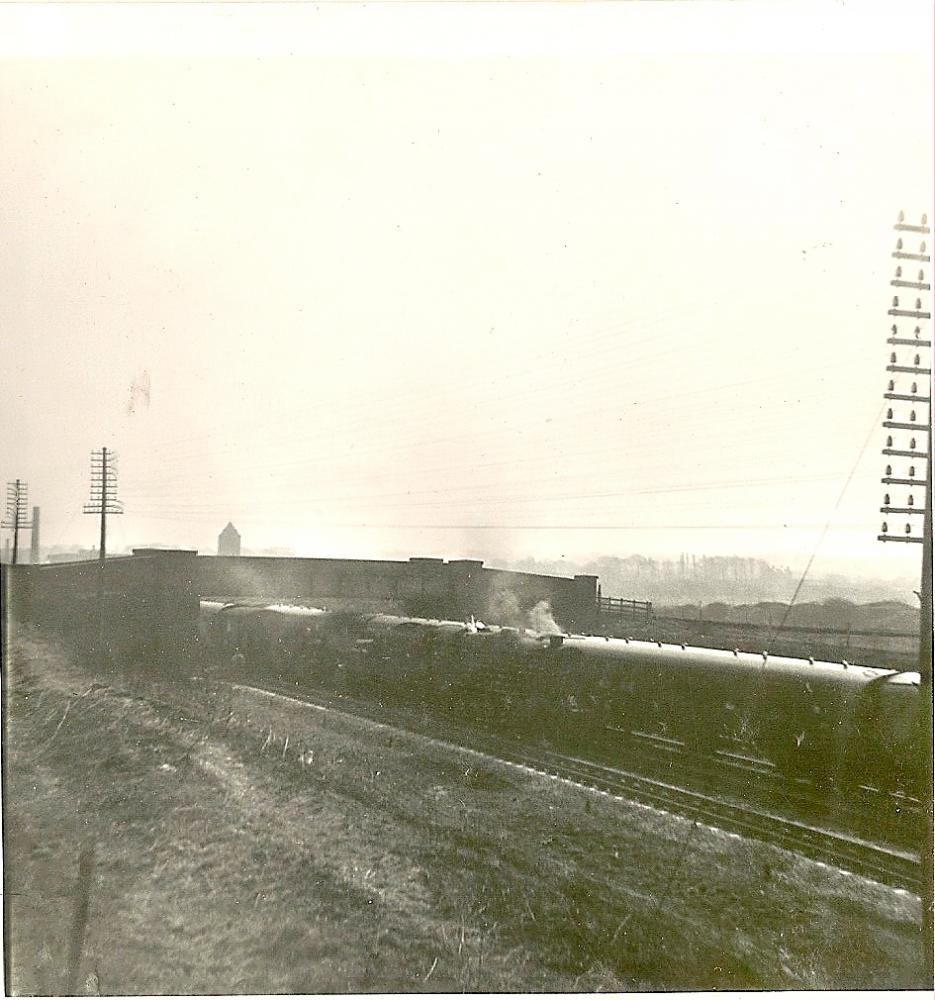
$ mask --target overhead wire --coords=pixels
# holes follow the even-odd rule
[[[773,439],[788,441],[798,424],[804,433],[811,435],[812,425],[808,414],[799,419],[785,423],[780,431],[764,436],[751,419],[736,422],[737,430],[731,432],[730,449],[735,456],[743,439],[748,439],[761,449],[765,441]],[[576,448],[573,453],[563,457],[563,461],[576,461],[585,457],[604,454],[620,456],[620,446],[616,439],[606,440],[595,449]],[[264,470],[269,475],[273,470],[296,469],[316,465],[319,459],[302,457],[279,463],[265,463]],[[544,456],[532,453],[482,464],[485,468],[499,465],[516,466],[546,460],[553,456]],[[659,438],[631,435],[626,442],[629,450],[656,450]],[[459,457],[455,464],[438,467],[411,467],[411,474],[455,472],[465,467],[464,457]],[[499,427],[482,430],[464,431],[464,439],[490,440],[499,441],[503,435]],[[695,418],[702,414],[726,409],[725,422],[729,422],[730,403],[714,400],[695,410]],[[716,427],[708,430],[705,436],[694,435],[693,442],[695,446],[706,441],[723,440],[721,431]],[[636,414],[620,421],[630,430],[644,425],[643,421],[652,416]],[[420,440],[415,446],[424,448],[449,442],[451,438],[442,436]],[[365,447],[357,457],[373,454],[384,456],[390,453],[385,445],[376,445],[372,450]],[[465,456],[471,455],[471,468],[482,467],[477,461],[478,448],[463,452]],[[159,484],[164,489],[173,483],[173,476],[163,474]],[[374,472],[363,478],[380,480],[385,475],[381,472]],[[401,441],[396,450],[409,451],[410,444]],[[190,481],[190,472],[177,474]],[[717,387],[722,390],[733,387],[736,383]],[[745,380],[741,384],[750,384],[757,380]],[[137,488],[132,485],[127,489],[133,493]],[[820,404],[827,406],[827,397]]]
[[[881,419],[887,404],[885,400],[877,414],[850,470],[825,523],[796,586],[791,598],[786,607],[779,625],[771,633],[769,640],[771,644],[785,625],[799,595],[816,557],[823,543],[831,523],[837,511],[875,432],[879,431]]]
[[[379,412],[381,421],[385,422],[392,413],[392,407],[406,402],[409,396],[424,404],[434,396],[445,399],[454,387],[447,384],[435,389],[422,385],[394,394],[388,402],[384,397],[373,402],[372,407]],[[626,358],[626,367],[629,372],[641,359],[655,365],[661,357],[670,356],[679,350],[677,344],[662,349],[656,345],[642,355],[636,355],[630,350]],[[476,389],[506,381],[515,382],[517,377],[514,372],[502,373],[492,372],[487,368],[482,368],[474,385]],[[535,366],[530,366],[530,374],[535,376],[536,384],[527,390],[527,395],[542,395],[542,385],[543,365],[538,360]],[[355,420],[362,422],[355,429],[365,427],[370,418],[366,402],[361,409],[359,402],[355,402]],[[303,403],[301,412],[297,413],[297,419],[307,420],[323,414],[321,410]],[[587,354],[581,350],[580,338],[575,338],[575,363],[589,360]],[[559,374],[567,380],[567,359],[556,359],[553,364]],[[617,353],[621,349],[617,333],[613,331],[604,336],[614,341],[608,353]],[[459,387],[471,389],[470,378],[465,384],[465,371],[459,371]],[[244,429],[256,425],[256,419],[248,418],[239,425]],[[223,436],[236,427],[208,433],[214,436]],[[660,321],[655,319],[648,323],[644,320],[641,324],[642,331]],[[175,458],[185,454],[184,446],[174,448]],[[283,441],[284,435],[281,426],[277,428],[277,436]],[[153,446],[156,451],[166,447],[166,442]],[[688,337],[692,331],[686,324],[684,337]],[[237,447],[237,441],[227,444],[228,449]],[[341,429],[349,429],[346,420]],[[320,404],[325,411],[329,404]],[[715,307],[710,305],[706,308],[710,311]],[[466,369],[469,377],[471,369]],[[644,332],[642,339],[647,340]],[[594,368],[598,374],[600,369]]]

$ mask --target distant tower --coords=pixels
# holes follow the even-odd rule
[[[40,541],[40,507],[34,506],[32,512],[31,546],[30,549],[30,564],[37,565],[40,561],[40,553],[39,549]]]
[[[220,534],[218,538],[218,556],[240,556],[241,552],[241,537],[239,533],[232,523],[230,521]]]

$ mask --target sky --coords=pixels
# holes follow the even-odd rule
[[[119,494],[126,512],[108,523],[110,550],[152,542],[215,551],[218,532],[233,520],[249,549],[288,548],[301,555],[394,558],[422,555],[505,559],[694,554],[760,556],[797,569],[912,578],[921,546],[880,544],[883,414],[897,211],[914,220],[933,209],[933,23],[930,3],[676,3],[277,5],[5,5],[0,8],[0,311],[0,477],[29,481],[30,503],[41,506],[43,545],[94,544],[98,525],[85,514],[92,448],[119,452]]]

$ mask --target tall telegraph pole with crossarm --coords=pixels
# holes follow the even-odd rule
[[[84,514],[100,515],[100,538],[98,562],[98,644],[101,654],[105,649],[105,580],[106,532],[107,514],[123,514],[122,506],[117,497],[116,454],[104,447],[100,450],[92,452],[92,470],[89,502],[84,506]]]
[[[931,763],[933,758],[932,589],[932,394],[931,332],[923,327],[931,320],[930,287],[924,266],[932,261],[924,238],[930,234],[927,217],[923,215],[919,224],[907,223],[902,212],[894,228],[899,235],[892,257],[898,261],[891,284],[897,291],[888,314],[894,319],[890,329],[886,420],[886,467],[883,482],[887,489],[881,511],[887,518],[878,537],[880,541],[922,544],[919,663],[922,730],[919,749],[927,763],[923,794],[923,839],[920,850],[922,865],[922,925],[927,987],[933,986],[935,947],[933,940],[933,812]]]

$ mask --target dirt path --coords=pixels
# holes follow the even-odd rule
[[[916,983],[918,899],[765,847],[452,751],[391,729],[223,690],[210,684],[164,685],[93,676],[50,647],[20,640],[8,682],[5,836],[12,987],[16,993],[58,993],[72,975],[85,993],[405,992],[858,987],[896,988]],[[79,968],[71,968],[81,892],[78,860],[94,857]]]

